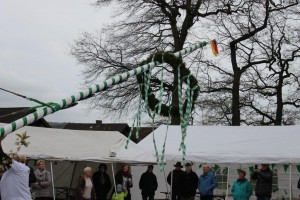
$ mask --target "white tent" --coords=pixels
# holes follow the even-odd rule
[[[131,141],[129,141],[128,149],[125,149],[127,138],[120,133],[115,131],[85,131],[48,128],[43,128],[26,126],[8,135],[2,142],[2,145],[4,152],[15,151],[16,147],[15,143],[17,138],[16,134],[25,133],[31,137],[26,141],[30,142],[28,147],[22,147],[20,153],[25,155],[29,158],[36,159],[54,160],[58,161],[62,160],[75,161],[90,161],[95,162],[118,163],[154,163],[155,161],[151,154],[147,153],[140,147]]]
[[[188,126],[187,133],[185,141],[186,149],[185,161],[194,163],[193,169],[199,176],[202,172],[201,165],[208,162],[212,166],[220,166],[220,170],[227,169],[223,184],[227,184],[227,189],[216,189],[215,194],[230,196],[230,189],[228,192],[228,186],[232,184],[237,177],[237,169],[244,169],[247,173],[247,178],[250,179],[250,167],[255,164],[268,163],[275,164],[278,180],[278,186],[279,190],[272,194],[272,198],[287,198],[298,197],[299,191],[297,188],[297,183],[299,176],[299,172],[297,168],[300,163],[300,126]],[[156,197],[162,198],[165,196],[159,191],[168,191],[164,178],[170,171],[174,169],[173,165],[178,161],[182,161],[183,156],[181,151],[179,151],[181,140],[182,139],[180,126],[171,126],[161,125],[156,130],[141,141],[138,145],[154,153],[153,136],[154,136],[156,145],[160,155],[161,155],[166,134],[167,136],[165,147],[165,158],[166,164],[164,168],[165,172],[161,172],[157,166],[153,171],[157,175],[160,190],[156,193]],[[136,182],[145,169],[138,166],[134,168],[137,179],[133,180]],[[137,194],[138,190],[131,192]],[[251,199],[255,199],[254,194]]]
[[[29,137],[26,142],[30,142],[28,147],[22,146],[19,153],[26,155],[29,159],[43,159],[51,162],[47,164],[48,171],[53,171],[55,186],[56,190],[56,195],[68,188],[74,191],[78,177],[83,173],[83,169],[87,166],[92,167],[93,171],[97,170],[99,163],[114,163],[114,169],[108,168],[107,172],[110,176],[112,182],[113,170],[117,170],[117,163],[144,164],[151,163],[155,163],[155,160],[151,153],[146,152],[136,144],[131,141],[129,141],[127,150],[124,148],[127,141],[126,137],[120,133],[115,131],[90,131],[44,128],[26,126],[8,135],[2,142],[2,147],[5,153],[16,152],[17,147],[15,144],[17,138],[16,134],[20,134],[26,132]],[[34,162],[28,162],[29,166],[34,166]],[[53,188],[53,198],[55,191]]]
[[[187,135],[185,140],[186,148],[186,160],[205,163],[282,163],[291,164],[300,163],[300,147],[299,143],[300,139],[300,126],[189,126],[187,130]],[[161,153],[165,136],[167,134],[166,148],[165,152],[167,160],[174,161],[178,161],[182,160],[182,153],[179,149],[181,140],[181,131],[180,126],[170,126],[162,125],[140,142],[138,145],[144,148],[144,149],[154,151],[153,142],[153,135],[154,135],[159,152]]]

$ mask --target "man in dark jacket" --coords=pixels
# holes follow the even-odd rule
[[[156,191],[158,186],[157,179],[155,174],[153,174],[153,165],[149,165],[147,171],[143,173],[140,179],[139,184],[139,188],[143,191],[141,192],[142,196],[142,199],[145,200],[154,200],[155,191]]]
[[[269,164],[262,164],[262,168],[260,169],[255,169],[251,174],[251,179],[256,180],[255,195],[257,196],[257,200],[269,200],[271,199],[272,187],[272,182],[273,174],[269,167]]]
[[[196,173],[192,171],[192,168],[190,163],[186,163],[185,166],[186,167],[185,171],[180,177],[180,190],[181,200],[194,200],[195,198],[196,191],[198,186],[198,177]]]
[[[106,164],[100,164],[98,168],[99,170],[93,174],[92,178],[93,184],[95,191],[97,200],[105,200],[107,199],[107,195],[111,188],[111,182],[109,177],[107,173],[106,172],[107,168]]]
[[[175,169],[168,174],[167,180],[168,184],[172,186],[172,200],[181,200],[181,198],[179,194],[179,178],[184,172],[180,169],[184,166],[181,165],[181,162],[178,162],[174,165]]]

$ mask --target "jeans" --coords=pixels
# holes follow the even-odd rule
[[[212,200],[214,198],[211,196],[200,196],[200,200]]]
[[[193,195],[194,196],[185,197],[181,197],[181,200],[195,200],[195,196]]]

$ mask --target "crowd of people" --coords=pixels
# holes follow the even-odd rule
[[[46,164],[44,160],[37,160],[35,169],[26,166],[26,158],[23,154],[13,158],[11,167],[3,174],[0,184],[1,200],[30,200],[34,194],[36,200],[49,200],[49,188],[51,184],[51,177],[50,172],[46,170]],[[107,173],[107,164],[100,164],[97,171],[94,174],[91,167],[84,168],[83,173],[78,179],[77,190],[77,200],[105,200],[109,199],[116,200],[131,200],[130,188],[133,186],[131,170],[129,164],[123,164],[121,168],[115,175],[115,182],[116,188],[113,187],[109,176]],[[211,171],[208,164],[203,165],[203,173],[199,176],[193,171],[191,163],[185,163],[185,169],[183,172],[181,162],[177,162],[174,166],[176,168],[168,174],[167,181],[171,188],[171,200],[194,200],[197,190],[200,195],[200,200],[213,200],[214,190],[218,185],[216,177]],[[255,194],[258,200],[270,200],[272,192],[272,183],[273,175],[268,164],[262,164],[261,168],[255,167],[250,176],[252,180],[256,181]],[[154,200],[155,192],[158,188],[158,184],[156,176],[153,172],[153,165],[149,165],[144,173],[140,176],[139,186],[143,200]],[[231,187],[231,193],[234,200],[249,200],[253,193],[251,183],[245,177],[247,173],[243,170],[239,170],[237,178]],[[300,190],[300,178],[297,185]],[[110,189],[113,188],[111,195],[109,196]]]
[[[206,163],[203,167],[203,172],[198,178],[196,173],[192,171],[191,163],[185,163],[185,171],[182,170],[183,167],[179,161],[174,165],[175,169],[170,172],[167,178],[167,182],[172,185],[171,196],[171,200],[194,200],[198,188],[199,195],[201,200],[212,200],[214,196],[213,190],[218,186],[218,184],[216,177],[210,170],[210,166]],[[269,164],[262,164],[262,167],[258,170],[257,165],[251,174],[251,179],[256,181],[255,194],[258,200],[270,200],[272,192],[272,182],[273,176],[272,172],[269,167]],[[251,183],[245,177],[247,173],[243,170],[238,170],[238,179],[232,184],[231,190],[232,196],[234,200],[249,200],[253,193]],[[300,189],[300,178],[299,180],[298,186]]]

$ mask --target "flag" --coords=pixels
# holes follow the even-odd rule
[[[218,49],[217,45],[216,40],[211,40],[210,43],[212,50],[212,51],[215,57],[216,56],[218,55]]]

